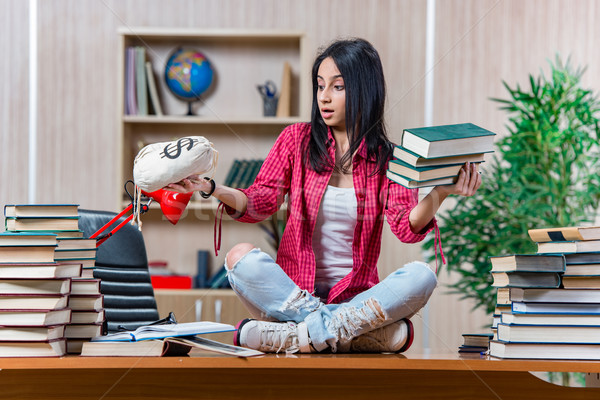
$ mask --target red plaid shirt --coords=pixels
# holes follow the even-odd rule
[[[262,221],[277,211],[288,194],[287,222],[277,254],[277,262],[294,282],[301,288],[313,293],[314,289],[316,263],[312,245],[312,237],[322,196],[331,177],[331,172],[319,175],[305,164],[303,151],[310,135],[311,125],[306,123],[298,123],[285,128],[276,141],[253,184],[243,191],[248,197],[247,211],[242,214],[236,213],[234,209],[226,207],[227,212],[239,221],[251,223]],[[351,272],[337,283],[330,291],[327,303],[339,303],[358,294],[378,283],[377,261],[380,254],[382,230],[385,215],[393,233],[404,243],[420,242],[436,224],[435,219],[420,233],[413,233],[409,225],[409,214],[418,201],[418,190],[406,188],[391,181],[383,174],[371,175],[376,165],[375,160],[366,160],[366,147],[362,144],[353,160],[353,180],[357,203],[357,219],[352,246],[353,267]],[[328,143],[330,158],[334,159],[335,143],[330,131]]]

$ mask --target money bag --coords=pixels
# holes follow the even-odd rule
[[[189,136],[172,141],[149,144],[141,149],[134,160],[133,174],[134,182],[139,188],[146,192],[153,192],[166,186],[171,183],[177,182],[191,175],[197,174],[212,177],[217,166],[218,153],[211,142],[201,136]]]

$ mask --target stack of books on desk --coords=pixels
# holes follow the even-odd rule
[[[387,173],[388,178],[408,188],[413,188],[451,184],[455,183],[461,168],[466,162],[477,163],[483,162],[485,153],[493,152],[494,133],[470,123],[409,129],[404,130],[400,145],[395,146],[393,154],[394,158],[389,162]]]
[[[596,248],[594,242],[600,239],[600,228],[573,228],[569,227],[544,230],[530,230],[529,235],[538,245],[538,254],[518,257],[523,260],[520,267],[522,279],[513,285],[505,285],[508,289],[508,294],[498,292],[498,303],[510,303],[510,310],[501,313],[495,336],[490,345],[490,356],[502,358],[573,359],[600,360],[600,291],[600,287],[592,283],[581,283],[577,286],[567,283],[568,278],[575,273],[586,279],[584,271],[592,271],[600,266],[600,248]],[[494,273],[494,263],[498,264],[505,257],[492,257],[492,273]]]
[[[2,232],[0,239],[0,357],[55,356],[64,355],[66,350],[65,329],[71,319],[71,311],[68,307],[69,296],[71,288],[71,279],[81,275],[81,264],[61,264],[54,262],[54,250],[56,246],[56,235],[46,233],[37,234]]]
[[[51,233],[56,235],[58,243],[55,253],[55,261],[72,263],[77,262],[82,264],[83,269],[82,276],[92,278],[96,255],[96,240],[84,238],[83,233],[79,228],[78,204],[14,204],[4,206],[5,226],[7,231],[35,233]]]
[[[104,299],[100,291],[100,279],[90,278],[72,279],[72,285],[71,294],[69,298],[69,307],[72,311],[71,323],[66,327],[65,336],[67,340],[67,353],[72,354],[80,354],[82,347],[85,342],[89,342],[92,338],[106,333],[105,326],[105,314],[103,301]]]
[[[104,318],[102,298],[99,291],[100,281],[92,278],[96,255],[96,239],[86,239],[79,228],[78,204],[20,204],[4,206],[5,224],[7,231],[3,235],[5,243],[20,243],[11,249],[11,259],[3,259],[8,262],[27,262],[28,264],[13,265],[9,270],[8,265],[4,265],[2,276],[35,280],[40,279],[57,279],[68,278],[68,291],[61,293],[52,293],[53,299],[60,298],[55,304],[50,299],[46,303],[49,311],[61,308],[69,309],[69,319],[65,322],[61,334],[61,338],[53,337],[51,342],[48,338],[50,348],[58,353],[73,349],[73,353],[81,348],[81,342],[102,333]],[[16,299],[16,307],[25,300],[22,296]],[[10,250],[5,245],[4,253]]]

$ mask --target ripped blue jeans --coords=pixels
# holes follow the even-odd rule
[[[397,270],[373,287],[340,304],[325,304],[317,297],[298,287],[269,255],[256,248],[245,255],[232,267],[226,266],[229,281],[233,289],[251,313],[254,318],[265,320],[305,322],[313,346],[318,352],[328,349],[335,352],[339,346],[344,347],[352,338],[402,319],[411,317],[425,305],[437,284],[435,273],[423,262],[412,262]]]

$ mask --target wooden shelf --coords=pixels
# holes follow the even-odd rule
[[[170,116],[158,116],[154,115],[146,116],[140,116],[124,115],[123,122],[127,124],[189,124],[212,125],[280,125],[285,126],[304,121],[298,117],[283,118],[271,117],[240,118],[230,117],[226,118],[210,117],[182,116],[168,115]]]
[[[156,27],[119,27],[117,31],[120,35],[155,41],[163,40],[167,41],[188,39],[195,40],[209,39],[214,42],[235,40],[262,41],[266,40],[283,41],[295,40],[305,35],[302,31],[278,29],[280,30],[234,29],[204,29],[182,28]]]

